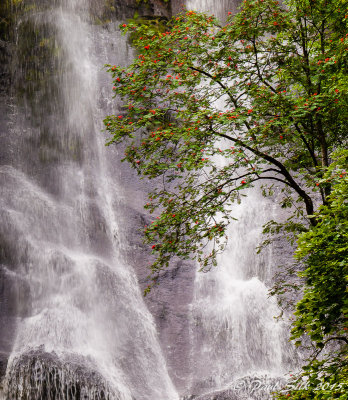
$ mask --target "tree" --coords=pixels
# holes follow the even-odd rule
[[[114,92],[124,100],[125,110],[118,115],[108,116],[105,120],[106,128],[112,136],[108,144],[127,142],[125,158],[140,174],[148,178],[163,177],[164,186],[151,192],[146,207],[152,212],[159,211],[156,221],[146,229],[145,236],[157,257],[151,269],[155,274],[166,266],[173,256],[197,258],[204,270],[216,262],[216,254],[224,248],[226,227],[231,218],[230,206],[232,202],[240,199],[244,191],[258,181],[265,182],[265,189],[270,189],[274,183],[279,184],[284,194],[281,207],[295,207],[287,226],[300,227],[305,224],[315,225],[314,210],[317,197],[323,205],[330,191],[330,184],[318,184],[329,164],[331,151],[346,140],[347,113],[343,106],[347,104],[347,62],[344,56],[347,40],[345,36],[344,10],[340,8],[340,1],[291,1],[285,9],[273,0],[255,1],[247,0],[238,15],[230,16],[224,27],[213,17],[191,11],[176,17],[168,23],[168,31],[158,34],[142,25],[123,24],[124,32],[133,32],[133,44],[139,51],[138,56],[128,68],[108,66],[114,80]],[[208,241],[212,244],[208,255],[203,250]]]
[[[324,180],[332,185],[332,191],[328,197],[327,204],[320,206],[315,215],[318,222],[316,226],[299,236],[297,243],[296,258],[302,261],[306,268],[300,275],[305,278],[307,285],[302,299],[298,302],[296,314],[298,318],[293,331],[295,338],[300,337],[304,331],[310,334],[313,341],[323,344],[325,335],[335,335],[337,340],[342,340],[348,344],[348,340],[340,336],[344,329],[345,320],[348,310],[348,299],[345,294],[347,281],[341,276],[348,278],[348,177],[345,169],[348,164],[348,149],[334,154],[334,161],[325,173]]]
[[[317,225],[299,236],[297,243],[296,258],[301,261],[305,268],[300,274],[305,281],[304,294],[296,306],[295,318],[292,331],[292,339],[297,340],[295,344],[300,345],[304,334],[308,335],[315,346],[303,373],[295,377],[291,386],[297,390],[289,390],[279,398],[306,399],[347,399],[348,387],[348,361],[346,356],[348,348],[347,326],[348,312],[348,296],[347,292],[348,270],[348,177],[346,170],[348,163],[348,150],[341,150],[333,154],[333,161],[324,176],[323,182],[330,182],[332,190],[327,199],[327,204],[320,206],[316,214]],[[305,388],[299,389],[306,382]]]
[[[204,271],[216,264],[216,256],[226,243],[226,227],[233,217],[230,206],[245,195],[246,190],[261,188],[265,195],[272,194],[274,188],[281,192],[280,206],[288,209],[289,218],[283,223],[271,221],[265,226],[265,232],[273,233],[282,230],[293,234],[295,238],[302,232],[309,232],[300,238],[298,254],[306,269],[302,276],[306,291],[298,306],[293,334],[295,338],[307,333],[319,351],[334,336],[347,336],[340,330],[344,321],[342,304],[335,305],[337,296],[329,297],[318,305],[314,300],[321,289],[334,290],[336,281],[341,291],[344,279],[343,270],[336,269],[331,282],[330,271],[321,276],[326,264],[316,261],[334,259],[340,264],[342,253],[336,253],[333,247],[325,248],[325,235],[334,235],[336,180],[327,179],[334,150],[347,144],[348,110],[347,106],[348,70],[346,54],[348,42],[345,0],[288,0],[284,6],[273,0],[245,0],[238,15],[229,15],[225,25],[221,25],[214,17],[188,10],[169,21],[165,32],[130,22],[121,27],[130,33],[138,56],[129,67],[107,66],[113,77],[115,95],[123,98],[124,110],[105,119],[105,126],[111,137],[108,144],[126,143],[125,158],[142,176],[150,179],[162,177],[163,184],[152,191],[145,207],[156,215],[150,226],[145,227],[145,241],[151,245],[155,260],[151,267],[154,285],[159,274],[174,256],[197,259]],[[316,253],[314,246],[307,245],[312,240],[321,245],[321,253]],[[328,221],[322,216],[327,212]],[[331,322],[336,324],[331,330]]]

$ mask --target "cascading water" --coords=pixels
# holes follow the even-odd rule
[[[230,399],[269,399],[272,391],[279,390],[285,381],[285,376],[295,364],[294,350],[288,343],[289,327],[287,322],[275,320],[280,311],[274,298],[269,298],[269,285],[275,272],[272,247],[257,256],[256,248],[262,241],[262,225],[271,219],[275,219],[275,204],[259,195],[256,190],[248,192],[248,198],[243,198],[240,205],[235,204],[230,213],[239,220],[232,222],[228,232],[229,242],[228,247],[218,261],[218,267],[206,274],[196,273],[193,301],[191,307],[192,318],[191,339],[192,369],[190,393],[198,394],[200,399],[209,400],[213,398]],[[229,12],[236,12],[240,1],[228,0],[217,2],[202,0],[186,0],[187,8],[212,14],[225,21]]]
[[[8,133],[5,137],[0,169],[1,191],[1,276],[7,286],[11,284],[10,296],[20,316],[13,322],[16,334],[0,399],[149,399],[178,399],[177,394],[168,375],[152,317],[145,305],[134,272],[122,260],[118,238],[117,209],[120,198],[117,165],[112,159],[116,154],[104,149],[105,138],[100,134],[103,114],[113,111],[103,99],[112,97],[108,78],[102,68],[103,62],[126,63],[128,49],[115,24],[97,25],[90,15],[91,8],[98,4],[84,0],[58,0],[48,5],[38,0],[30,3],[17,22],[16,54],[13,58],[14,74],[13,83],[15,96],[11,101],[11,113]]]
[[[229,394],[231,399],[268,399],[271,391],[282,388],[283,378],[292,364],[293,352],[287,341],[288,337],[288,326],[285,322],[274,319],[281,313],[274,300],[268,297],[268,288],[265,284],[270,282],[272,277],[272,251],[261,256],[255,254],[255,249],[261,238],[261,227],[270,217],[273,205],[251,193],[240,205],[236,205],[231,212],[239,220],[232,223],[228,233],[229,245],[219,260],[217,268],[206,274],[197,274],[192,312],[193,323],[192,332],[192,355],[194,366],[194,376],[191,392],[201,394],[222,391]]]

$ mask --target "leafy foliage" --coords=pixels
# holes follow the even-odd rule
[[[124,142],[128,144],[124,158],[143,176],[150,178],[162,177],[164,186],[151,192],[146,208],[158,214],[151,226],[146,227],[145,236],[157,257],[151,268],[155,274],[168,264],[173,256],[197,258],[204,271],[216,263],[216,254],[224,248],[226,238],[225,229],[231,219],[230,206],[235,200],[239,201],[245,189],[260,181],[269,189],[275,182],[283,191],[282,207],[295,209],[288,222],[302,229],[308,224],[315,225],[314,200],[319,196],[324,204],[330,191],[330,183],[322,182],[323,172],[328,167],[331,150],[346,141],[347,111],[342,111],[347,103],[347,67],[344,10],[340,8],[340,1],[291,1],[286,9],[274,0],[246,0],[239,14],[229,17],[226,25],[222,26],[214,17],[190,11],[173,18],[168,24],[166,32],[155,33],[145,26],[131,23],[121,25],[125,32],[135,32],[133,44],[139,51],[138,56],[128,68],[108,66],[114,80],[114,92],[124,100],[125,112],[105,118],[105,125],[112,137],[108,144]],[[209,252],[204,251],[209,242]]]
[[[164,17],[142,17],[136,12],[133,18],[128,20],[128,24],[136,25],[139,29],[141,25],[141,29],[131,31],[129,37],[132,43],[138,40],[141,36],[141,31],[146,31],[148,35],[153,35],[160,34],[166,32],[167,25],[167,19]],[[126,23],[122,25],[127,26]]]
[[[299,301],[295,315],[298,316],[293,333],[295,338],[300,337],[304,331],[310,334],[311,339],[322,346],[325,335],[335,335],[339,336],[344,333],[343,329],[348,315],[348,301],[346,290],[348,275],[348,179],[346,171],[348,163],[348,150],[337,153],[340,155],[330,166],[324,177],[323,181],[331,181],[332,191],[328,198],[327,204],[320,207],[316,214],[318,224],[309,231],[299,236],[296,257],[304,263],[306,268],[301,274],[307,285],[303,298]]]
[[[347,399],[348,387],[348,364],[347,360],[348,340],[347,334],[348,304],[347,284],[348,280],[348,177],[346,169],[348,164],[348,150],[340,150],[333,155],[333,161],[324,176],[323,181],[332,183],[332,191],[327,200],[327,204],[321,206],[316,213],[318,224],[309,231],[299,236],[296,258],[304,263],[305,269],[301,274],[306,283],[302,299],[296,304],[295,320],[293,324],[292,339],[297,340],[296,344],[300,345],[303,334],[307,334],[315,345],[313,353],[307,365],[303,367],[304,373],[294,379],[295,389],[306,378],[306,388],[288,392],[290,399]]]
[[[301,378],[294,378],[286,387],[283,391],[276,393],[274,398],[280,400],[331,400],[335,399],[340,400],[347,400],[348,384],[348,374],[347,365],[342,362],[343,353],[339,357],[332,358],[330,361],[326,360],[321,362],[317,360],[312,362],[311,367],[307,367],[312,372],[303,374],[308,378],[305,381],[301,375]]]

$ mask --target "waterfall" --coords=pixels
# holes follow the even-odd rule
[[[270,392],[281,388],[285,376],[293,364],[293,350],[287,341],[289,329],[287,322],[275,319],[281,313],[274,298],[269,298],[267,285],[271,282],[273,270],[272,265],[272,248],[260,255],[256,255],[256,248],[261,240],[262,224],[272,217],[272,204],[255,193],[249,193],[247,198],[243,199],[241,204],[234,206],[231,211],[238,220],[232,222],[228,232],[229,242],[228,247],[218,260],[218,267],[206,274],[197,273],[195,282],[194,299],[191,306],[192,311],[192,327],[191,334],[194,375],[191,382],[191,392],[200,394],[227,391],[232,396],[238,394],[242,396],[248,394],[250,399],[269,399]]]
[[[276,262],[286,262],[286,257],[281,250],[291,252],[286,243],[281,243],[277,250],[271,246],[260,254],[256,254],[256,247],[262,243],[262,227],[267,221],[278,218],[276,204],[271,200],[263,197],[257,187],[248,191],[246,198],[232,207],[231,214],[238,220],[231,222],[228,232],[228,246],[218,260],[218,266],[206,274],[198,272],[195,279],[193,300],[191,306],[191,355],[192,371],[189,392],[200,395],[199,399],[211,399],[220,394],[224,399],[269,399],[272,391],[279,390],[285,382],[285,375],[296,365],[294,349],[288,342],[289,336],[289,322],[276,319],[281,313],[274,298],[269,298],[269,288],[272,283]],[[229,11],[235,13],[241,1],[227,0],[216,2],[204,0],[186,0],[187,9],[207,12],[225,21]]]
[[[121,37],[117,22],[101,22],[90,13],[99,4],[85,0],[64,0],[45,3],[38,0],[30,3],[18,18],[16,29],[16,51],[13,57],[13,87],[7,134],[4,143],[0,169],[1,191],[1,277],[7,288],[8,301],[17,309],[7,338],[14,338],[1,399],[149,399],[177,399],[178,395],[170,379],[158,340],[153,318],[144,303],[135,273],[122,257],[118,221],[118,209],[123,200],[117,154],[104,146],[105,138],[101,133],[103,117],[114,109],[109,79],[103,67],[106,62],[125,64],[131,55],[125,39]]]

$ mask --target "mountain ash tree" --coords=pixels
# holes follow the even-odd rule
[[[123,144],[126,148],[124,158],[143,177],[163,182],[154,188],[145,207],[155,216],[152,223],[145,227],[145,240],[151,247],[155,259],[151,267],[153,282],[147,290],[154,284],[159,273],[175,257],[196,259],[204,272],[215,265],[217,254],[224,249],[227,240],[226,229],[233,216],[233,204],[254,188],[269,196],[276,189],[280,194],[279,206],[287,209],[288,219],[284,222],[270,221],[264,228],[266,233],[287,232],[296,236],[301,232],[307,232],[299,241],[298,257],[303,258],[306,269],[302,276],[305,287],[304,295],[298,306],[293,336],[308,333],[317,349],[323,347],[330,337],[343,336],[343,309],[331,295],[316,304],[312,298],[324,295],[322,290],[333,291],[336,282],[345,282],[346,268],[328,260],[336,257],[333,246],[325,247],[325,229],[334,231],[335,185],[346,180],[346,156],[339,172],[331,171],[333,178],[327,179],[333,152],[347,145],[348,110],[347,105],[348,74],[347,55],[348,39],[347,28],[348,14],[346,0],[288,0],[281,3],[273,0],[245,0],[238,15],[228,14],[226,24],[221,24],[215,17],[192,11],[186,11],[172,18],[163,29],[155,29],[154,25],[130,23],[121,25],[124,32],[129,33],[136,51],[136,58],[127,68],[108,65],[108,71],[112,74],[114,95],[123,100],[123,109],[117,114],[106,117],[104,122],[110,137],[108,144]],[[323,270],[333,268],[332,281],[326,285],[317,271]],[[307,245],[312,239],[319,247],[318,254],[315,246]],[[342,264],[341,253],[337,258]]]

